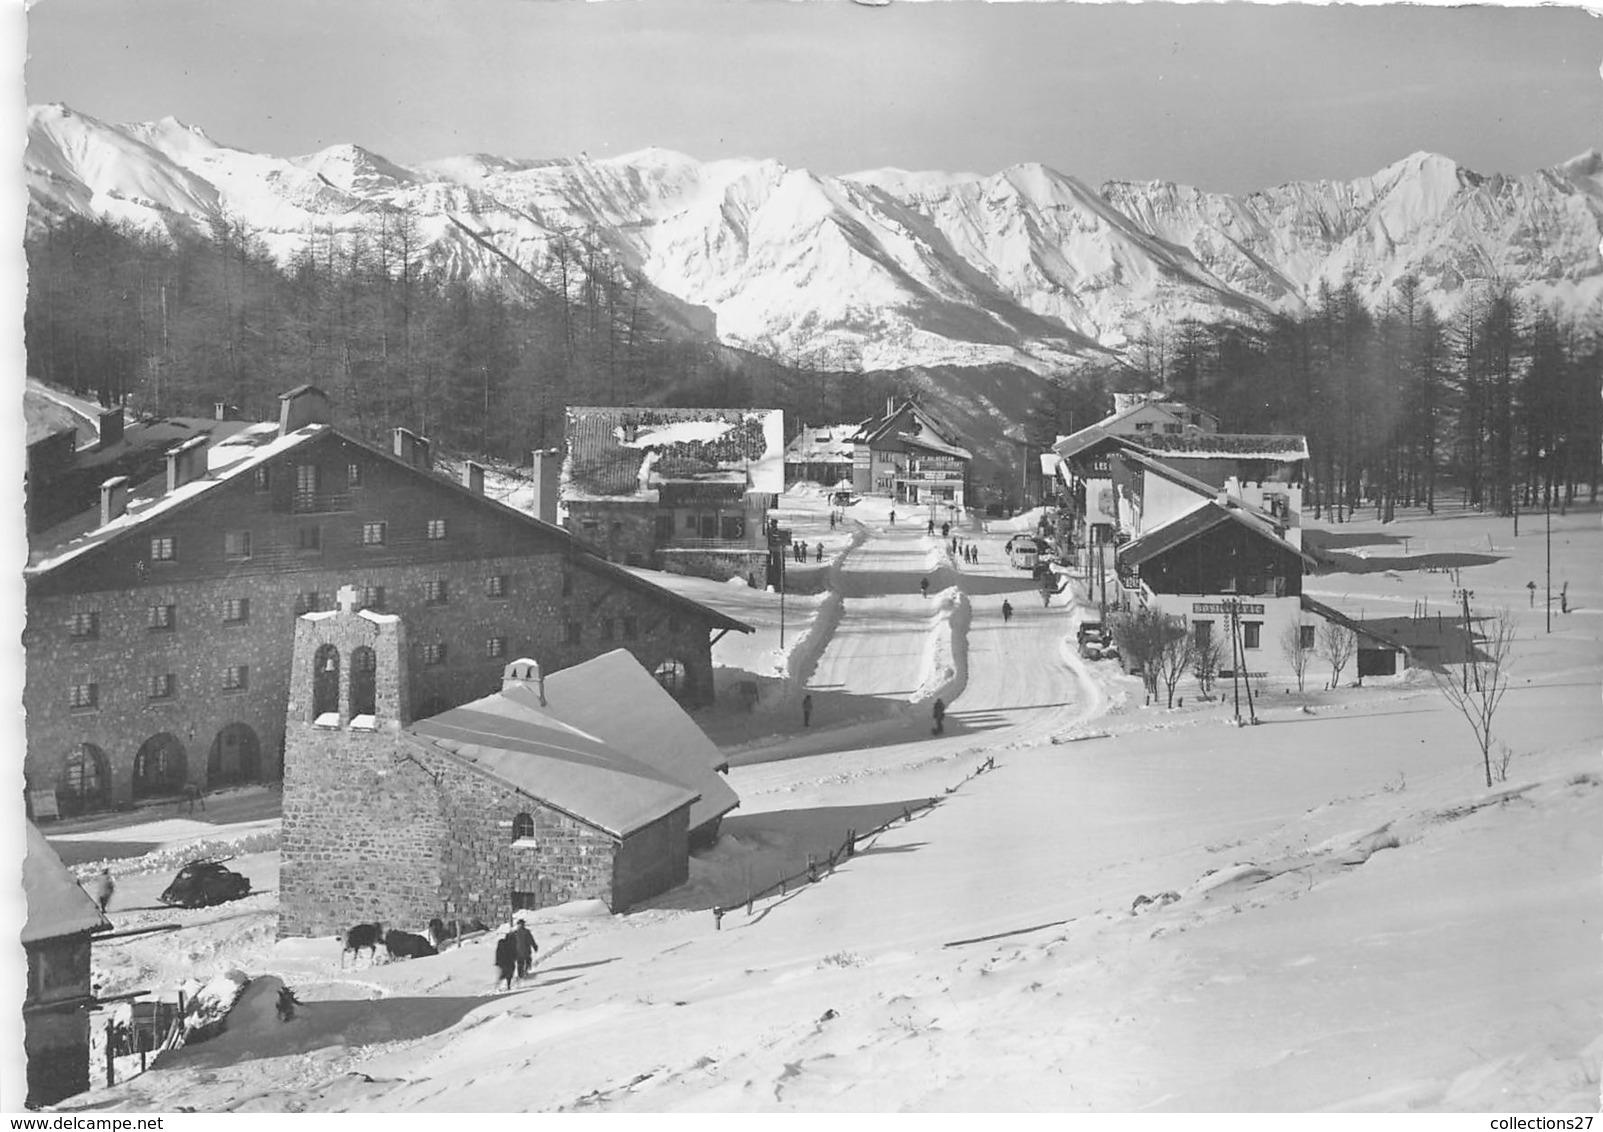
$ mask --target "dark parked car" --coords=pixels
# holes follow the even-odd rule
[[[223,903],[249,895],[251,884],[248,878],[225,867],[219,859],[194,860],[182,867],[171,883],[159,896],[161,903],[184,908],[199,908]]]

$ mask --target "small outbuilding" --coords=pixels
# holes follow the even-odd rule
[[[98,905],[75,880],[37,827],[28,821],[22,875],[27,914],[21,937],[27,961],[27,987],[24,1000],[24,1044],[27,1061],[27,1107],[50,1105],[88,1089],[90,1078],[89,1012],[95,1001],[91,981],[91,936],[111,926]]]

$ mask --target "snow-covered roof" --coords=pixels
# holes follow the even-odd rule
[[[1142,434],[1132,439],[1135,444],[1151,452],[1178,458],[1265,459],[1286,462],[1307,460],[1309,456],[1306,436],[1287,434],[1240,434],[1197,432],[1192,431],[1178,434]]]
[[[972,453],[967,449],[955,444],[951,444],[930,433],[925,432],[915,433],[903,432],[898,434],[898,438],[910,446],[920,448],[940,454],[947,455],[963,460],[972,459]]]
[[[737,807],[740,798],[717,771],[728,760],[677,702],[628,650],[617,649],[585,662],[553,673],[545,678],[546,713],[655,768],[702,795],[690,810],[690,827],[692,831]],[[506,694],[519,695],[524,690],[515,688]]]
[[[701,795],[660,770],[637,760],[592,735],[565,723],[518,696],[499,692],[410,725],[406,733],[451,755],[508,786],[622,839],[674,811],[695,802]]]
[[[854,424],[842,424],[832,426],[804,427],[786,448],[785,462],[789,464],[842,462],[849,462],[853,459],[854,447],[852,440],[858,426]]]
[[[193,480],[167,492],[165,475],[153,476],[131,488],[125,513],[108,523],[99,525],[99,509],[90,509],[40,536],[34,557],[24,572],[27,577],[52,571],[88,551],[121,536],[196,499],[208,491],[265,462],[304,443],[330,428],[324,424],[312,424],[280,437],[277,424],[265,422],[238,429],[223,440],[203,450],[206,469]]]
[[[1216,500],[1220,497],[1222,489],[1183,472],[1135,448],[1130,448],[1124,458],[1172,483],[1192,491],[1204,500]],[[1228,506],[1237,508],[1274,529],[1277,534],[1283,534],[1286,523],[1262,509],[1232,495],[1227,501]]]
[[[1275,524],[1261,514],[1243,507],[1237,500],[1200,500],[1196,506],[1152,528],[1117,549],[1119,562],[1137,566],[1160,555],[1225,522],[1236,522],[1259,536],[1276,544],[1311,567],[1315,564],[1296,547],[1285,539]]]
[[[566,411],[566,448],[561,474],[561,494],[565,501],[630,498],[655,501],[657,488],[664,483],[689,482],[743,483],[748,491],[778,494],[784,490],[783,410],[773,409],[662,408],[573,406]]]
[[[20,937],[24,944],[108,928],[110,924],[96,903],[72,876],[40,830],[31,821],[26,823],[26,845],[22,871],[23,888],[26,905],[26,920]]]

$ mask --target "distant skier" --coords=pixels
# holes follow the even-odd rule
[[[938,698],[933,702],[932,713],[934,721],[933,733],[938,735],[943,733],[944,727],[944,719],[946,711],[946,707],[942,699]]]
[[[802,701],[802,711],[804,722],[804,727],[810,727],[810,720],[813,709],[813,699],[810,693],[805,695]]]
[[[1013,608],[1008,600],[1004,599],[1002,606],[1002,613],[1005,624],[1010,622],[1013,614]]]

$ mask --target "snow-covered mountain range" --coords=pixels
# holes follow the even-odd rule
[[[1007,364],[1043,371],[1083,357],[1123,349],[1149,325],[1303,309],[1321,284],[1353,279],[1363,296],[1377,300],[1407,271],[1419,276],[1426,297],[1447,314],[1481,281],[1504,282],[1532,300],[1603,324],[1603,154],[1596,150],[1531,174],[1481,176],[1440,155],[1415,153],[1373,175],[1346,182],[1296,182],[1242,196],[1211,193],[1169,182],[1109,182],[1098,189],[1040,164],[1019,165],[989,176],[881,170],[830,178],[768,160],[702,161],[657,148],[609,159],[520,160],[472,154],[404,168],[353,144],[286,159],[228,147],[173,119],[115,126],[56,104],[31,107],[25,170],[34,227],[71,212],[173,230],[204,230],[220,215],[241,223],[285,262],[319,233],[374,233],[399,209],[414,217],[421,255],[432,269],[486,279],[526,271],[551,281],[562,234],[594,240],[675,308],[683,324],[762,354],[850,361],[865,368]]]

